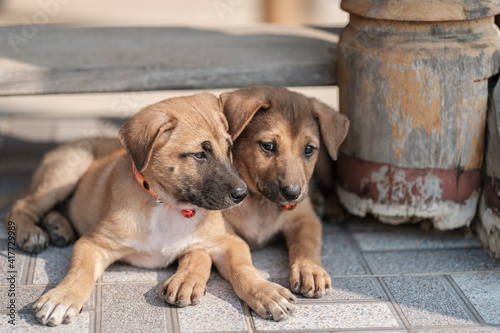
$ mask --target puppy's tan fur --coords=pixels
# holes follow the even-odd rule
[[[314,211],[307,195],[309,181],[312,175],[322,139],[331,157],[335,160],[339,146],[346,136],[349,124],[347,118],[318,101],[280,87],[256,87],[248,89],[243,89],[220,95],[229,124],[229,131],[234,141],[234,164],[249,188],[249,195],[240,206],[222,213],[238,234],[253,248],[263,247],[280,234],[284,235],[289,250],[290,270],[290,285],[293,291],[308,297],[321,297],[331,291],[331,278],[321,266],[321,244],[322,230],[321,223]],[[291,188],[300,188],[300,194],[295,198],[286,195],[287,186]],[[310,157],[305,154],[307,145],[317,149]],[[297,203],[295,210],[285,210],[281,205]],[[273,143],[273,151],[266,151],[266,143]]]
[[[160,294],[167,302],[181,306],[199,303],[205,290],[212,260],[223,277],[230,281],[239,297],[261,316],[281,320],[293,311],[294,297],[288,290],[263,279],[252,265],[248,246],[238,236],[228,234],[220,210],[236,205],[232,190],[245,186],[229,160],[231,140],[227,132],[227,124],[216,97],[208,94],[169,99],[146,108],[131,119],[120,131],[120,138],[125,150],[115,138],[86,146],[85,139],[62,146],[47,154],[34,176],[29,193],[15,204],[7,219],[16,222],[16,240],[28,250],[38,251],[44,248],[43,231],[35,224],[57,204],[74,192],[69,205],[69,216],[81,237],[74,246],[68,273],[58,286],[45,293],[34,305],[35,316],[44,324],[52,326],[71,322],[77,315],[92,291],[95,281],[112,262],[119,260],[135,265],[149,268],[166,266],[179,257],[179,271],[163,284]],[[173,207],[158,203],[136,183],[132,173],[131,159],[155,192]],[[180,209],[196,209],[196,215],[190,219],[183,218]],[[67,220],[58,213],[50,211],[51,219],[68,225]]]

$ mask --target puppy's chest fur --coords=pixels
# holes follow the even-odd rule
[[[150,268],[164,267],[173,262],[185,249],[202,241],[202,239],[198,238],[195,231],[205,215],[205,211],[199,209],[193,218],[185,218],[178,209],[173,208],[163,205],[158,205],[151,209],[149,218],[142,218],[140,222],[136,225],[140,229],[136,238],[126,241],[124,245],[128,247],[133,248],[134,252],[122,259],[124,261],[135,266]]]
[[[274,203],[267,200],[263,200],[248,198],[242,204],[236,208],[224,212],[224,216],[234,228],[236,233],[246,241],[252,249],[256,249],[261,248],[275,240],[279,236],[284,222],[282,209]]]

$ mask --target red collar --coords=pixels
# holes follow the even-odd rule
[[[135,165],[136,164],[132,162],[133,170],[133,174],[136,181],[143,189],[153,197],[155,198],[157,203],[161,203],[170,207],[172,207],[171,205],[166,202],[165,202],[150,188],[149,184],[144,177],[137,169]],[[196,211],[193,209],[182,209],[181,211],[182,215],[186,218],[191,218],[195,215]]]

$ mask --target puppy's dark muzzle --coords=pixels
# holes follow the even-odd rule
[[[240,203],[247,195],[248,194],[248,190],[246,186],[241,186],[235,188],[231,191],[229,197],[230,195],[231,200],[236,204]]]
[[[301,191],[302,191],[301,187],[297,185],[287,185],[289,186],[284,186],[280,188],[281,195],[282,195],[285,200],[290,201],[296,200],[301,195]]]

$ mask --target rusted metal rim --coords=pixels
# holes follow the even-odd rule
[[[499,0],[493,0],[480,1],[458,0],[420,1],[410,0],[386,1],[372,0],[342,0],[341,4],[341,8],[349,13],[371,18],[391,20],[408,21],[442,21],[471,20],[494,16],[500,13]]]
[[[384,204],[397,204],[412,205],[417,203],[422,204],[429,204],[438,202],[449,201],[462,204],[480,190],[481,169],[464,170],[458,169],[413,168],[401,167],[389,164],[366,161],[340,153],[337,168],[339,185],[346,190],[364,199],[370,199],[377,203]]]

